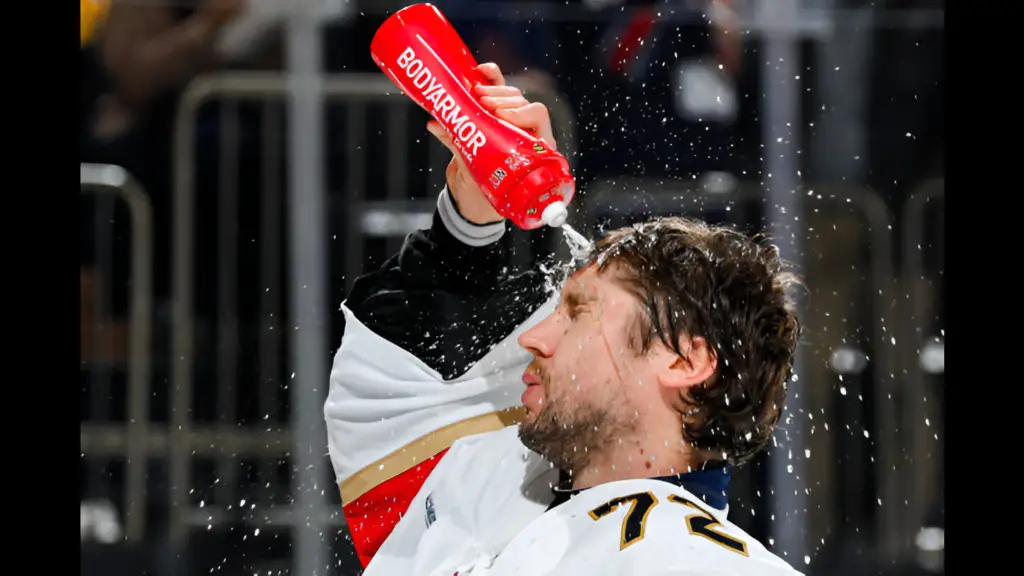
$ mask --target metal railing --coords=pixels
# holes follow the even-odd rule
[[[149,455],[149,413],[152,305],[152,209],[149,200],[135,179],[121,166],[83,163],[80,167],[80,184],[83,193],[109,194],[124,202],[129,211],[132,230],[129,315],[127,412],[126,425],[109,424],[104,426],[82,423],[80,434],[83,455],[95,458],[124,454],[126,482],[123,510],[125,517],[125,535],[127,540],[136,542],[142,539],[146,525],[146,468]],[[113,450],[94,450],[97,440],[104,436],[103,429],[113,430],[124,440]],[[111,226],[109,220],[99,225]]]
[[[217,258],[229,266],[218,266],[217,387],[219,422],[215,427],[196,425],[190,415],[194,399],[197,319],[194,300],[197,167],[195,149],[197,116],[201,106],[212,101],[222,102],[219,151],[237,163],[238,131],[231,121],[235,101],[264,102],[264,115],[275,113],[269,104],[287,99],[290,87],[284,75],[273,73],[228,73],[201,77],[190,84],[180,99],[174,134],[173,283],[170,401],[170,428],[166,435],[151,438],[151,445],[169,448],[170,492],[170,533],[173,541],[180,542],[196,519],[206,525],[218,517],[206,507],[199,520],[189,502],[194,457],[202,451],[218,460],[220,502],[230,502],[236,473],[232,462],[248,456],[270,459],[286,457],[294,448],[288,426],[274,426],[272,430],[235,426],[233,409],[238,374],[234,367],[238,360],[237,327],[237,269],[230,263],[240,244],[236,232],[224,215],[236,212],[239,200],[237,168],[219,167],[218,223]],[[363,243],[367,237],[399,240],[414,229],[430,226],[435,199],[408,200],[408,120],[415,105],[381,74],[326,75],[321,86],[325,103],[346,104],[344,137],[345,187],[338,196],[344,199],[345,212],[343,265],[346,292],[355,278],[365,272]],[[281,173],[281,118],[263,125],[260,156],[262,222],[259,237],[260,318],[272,324],[259,326],[260,412],[273,413],[280,384],[274,374],[287,333],[277,298],[284,272],[279,264],[283,236],[278,218],[281,194],[273,183]],[[383,104],[390,108],[382,130],[387,130],[385,200],[368,200],[369,186],[382,187],[367,178],[367,106]],[[548,105],[561,149],[572,160],[575,156],[575,120],[565,99],[523,79],[509,77],[508,82],[527,91],[532,99]],[[434,194],[441,188],[449,153],[423,136],[427,156]],[[322,522],[336,525],[344,521],[339,511],[326,509],[324,518],[308,518],[278,510],[260,519],[273,522]],[[302,418],[323,419],[322,411]]]
[[[935,505],[940,496],[937,486],[943,472],[942,406],[936,390],[927,380],[927,376],[941,377],[944,373],[944,332],[937,317],[944,306],[936,286],[944,281],[942,269],[932,270],[926,264],[926,256],[943,258],[941,251],[942,227],[944,219],[944,179],[936,179],[920,185],[905,203],[902,232],[902,286],[907,301],[900,302],[906,311],[901,350],[904,358],[901,364],[906,378],[902,395],[904,438],[908,451],[902,478],[907,496],[905,513],[902,517],[902,534],[906,547],[922,526],[929,506]],[[929,218],[929,210],[937,212],[936,217]],[[935,226],[939,230],[928,230],[928,224]]]

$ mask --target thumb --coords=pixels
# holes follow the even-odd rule
[[[427,123],[427,130],[449,150],[452,154],[457,156],[458,152],[448,134],[437,121],[432,120]]]

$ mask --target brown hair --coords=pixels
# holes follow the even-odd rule
[[[613,265],[615,274],[639,300],[646,314],[639,314],[634,347],[639,354],[648,351],[656,338],[685,360],[680,344],[682,337],[704,337],[717,360],[717,368],[711,379],[683,394],[681,410],[684,437],[704,458],[739,464],[752,458],[767,442],[780,418],[787,391],[787,384],[799,336],[799,326],[794,304],[786,289],[798,279],[784,270],[776,246],[765,245],[734,230],[683,218],[661,218],[612,231],[594,244],[583,266],[594,264],[603,272]]]

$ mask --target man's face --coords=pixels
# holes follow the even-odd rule
[[[544,320],[520,336],[519,344],[532,353],[534,358],[522,377],[527,387],[521,398],[528,414],[520,427],[520,437],[526,446],[537,452],[562,469],[578,470],[590,463],[589,456],[611,442],[619,442],[641,433],[643,416],[658,395],[657,376],[650,362],[631,347],[630,342],[637,334],[637,319],[641,312],[638,300],[615,279],[612,269],[600,274],[593,266],[576,273],[565,283],[558,308]]]

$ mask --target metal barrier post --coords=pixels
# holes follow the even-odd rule
[[[799,42],[801,35],[796,0],[773,0],[772,4],[758,3],[755,12],[759,26],[764,32],[763,54],[765,83],[762,105],[764,159],[764,179],[767,189],[768,231],[775,237],[781,258],[793,264],[799,271],[802,267],[805,226],[801,217],[801,201],[796,196],[800,181],[797,157],[801,122],[799,95],[795,78],[798,74]],[[772,533],[774,541],[773,549],[795,566],[799,566],[807,554],[806,495],[799,489],[800,479],[806,477],[806,460],[785,457],[786,451],[779,447],[770,452],[768,468],[773,488],[771,499],[774,518]],[[803,350],[798,350],[794,359],[786,408],[790,417],[804,411],[803,384],[799,379],[803,366]],[[788,418],[785,434],[786,443],[792,446],[804,440],[804,418]],[[796,296],[800,310],[804,307],[801,296]]]
[[[323,513],[325,472],[323,458],[326,435],[323,406],[327,391],[329,358],[327,299],[327,249],[323,156],[324,95],[322,87],[321,44],[321,27],[316,15],[317,0],[299,1],[288,22],[287,61],[288,112],[289,202],[289,262],[291,328],[290,339],[291,370],[296,376],[290,388],[291,427],[293,431],[293,468],[297,477],[293,479],[293,509],[306,520],[293,523],[292,562],[294,574],[316,576],[329,570],[327,550],[323,541],[325,522]]]
[[[170,407],[168,436],[170,441],[168,459],[169,481],[169,538],[172,546],[179,546],[187,535],[188,495],[191,478],[191,460],[190,456],[192,388],[195,332],[193,304],[194,210],[195,200],[193,186],[195,171],[193,154],[196,113],[204,95],[188,89],[182,94],[175,126],[173,157],[174,167],[173,181],[172,290],[172,326],[169,403]]]
[[[934,496],[934,478],[941,473],[941,464],[926,455],[940,448],[939,441],[932,439],[927,430],[929,415],[934,409],[935,402],[924,382],[923,356],[927,354],[935,355],[938,349],[928,346],[929,341],[934,342],[933,335],[923,332],[931,326],[924,320],[928,312],[925,299],[911,295],[912,286],[925,278],[924,260],[925,212],[930,203],[944,199],[944,179],[922,184],[905,205],[902,249],[903,271],[903,288],[911,302],[907,304],[904,331],[904,367],[907,377],[902,396],[903,404],[902,423],[909,454],[906,459],[909,470],[903,477],[906,483],[907,509],[902,518],[901,545],[908,547],[923,521],[930,498]]]
[[[874,405],[876,426],[874,443],[877,447],[878,495],[881,502],[876,521],[879,550],[884,562],[895,562],[900,550],[898,537],[899,533],[901,490],[898,470],[901,454],[899,443],[894,441],[900,432],[897,419],[898,413],[894,399],[896,388],[895,372],[898,358],[891,341],[895,319],[886,315],[893,311],[893,295],[892,284],[897,274],[893,265],[894,245],[891,225],[892,218],[884,202],[877,194],[855,186],[827,186],[834,199],[844,198],[856,205],[868,224],[871,238],[871,289],[875,308],[873,316],[871,339],[873,350],[871,361],[874,383]]]
[[[126,539],[133,542],[141,541],[145,530],[146,490],[145,480],[148,459],[149,383],[150,373],[152,302],[151,282],[152,226],[152,209],[148,199],[135,179],[120,166],[82,163],[80,167],[80,180],[82,191],[102,192],[112,194],[123,200],[128,207],[132,224],[130,325],[128,381],[128,402],[125,450],[126,464],[126,488],[125,493]]]

